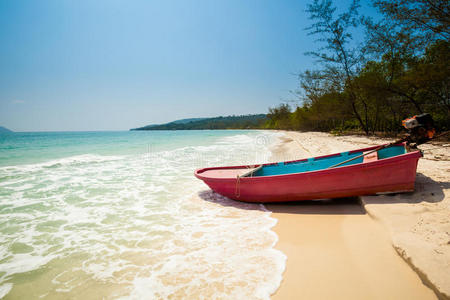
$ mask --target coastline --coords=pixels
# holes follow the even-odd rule
[[[275,248],[287,254],[287,261],[282,283],[271,299],[291,299],[300,298],[315,299],[328,297],[337,298],[400,298],[423,299],[448,298],[450,287],[449,275],[445,272],[450,264],[449,194],[448,178],[449,160],[445,150],[432,145],[422,145],[425,155],[419,162],[416,192],[396,195],[366,196],[355,199],[329,201],[310,201],[285,205],[266,205],[278,222],[273,229],[280,239]],[[272,148],[272,161],[279,161],[317,156],[385,143],[390,140],[353,136],[336,137],[329,134],[316,132],[283,132],[284,136]]]

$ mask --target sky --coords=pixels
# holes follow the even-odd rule
[[[298,88],[298,73],[315,67],[314,59],[303,54],[317,46],[304,29],[310,24],[305,9],[309,1],[275,0],[170,0],[166,1],[136,0],[43,0],[39,1],[17,0],[1,0],[0,5],[0,125],[15,131],[56,131],[121,130],[185,118],[264,113],[271,107],[295,98],[290,91]]]

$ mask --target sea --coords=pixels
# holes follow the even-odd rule
[[[271,230],[277,222],[263,205],[236,202],[214,193],[201,181],[195,178],[193,170],[203,167],[262,163],[270,160],[270,147],[280,136],[278,132],[246,130],[202,130],[196,131],[53,132],[31,132],[0,135],[0,299],[263,299],[267,299],[280,285],[286,261],[285,255],[274,248],[278,236]]]

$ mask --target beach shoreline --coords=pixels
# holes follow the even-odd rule
[[[448,153],[443,149],[430,145],[422,145],[425,156],[419,163],[415,193],[377,196],[368,196],[347,200],[342,204],[337,200],[329,202],[312,201],[285,205],[266,205],[278,222],[273,229],[280,239],[275,248],[287,254],[287,261],[282,283],[271,299],[289,299],[302,298],[315,299],[327,297],[340,298],[402,298],[421,299],[448,298],[450,287],[449,275],[445,272],[450,264],[449,196],[448,175],[450,168]],[[272,155],[271,161],[281,161],[304,158],[340,152],[389,142],[392,140],[359,136],[345,136],[337,137],[329,134],[316,132],[297,132],[281,131],[284,135],[271,147]]]

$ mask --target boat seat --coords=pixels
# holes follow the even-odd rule
[[[371,162],[379,160],[378,159],[378,152],[376,152],[378,151],[374,152],[370,154],[364,156],[363,163]],[[369,152],[371,151],[368,151],[368,152],[364,152],[364,154],[368,153]]]

